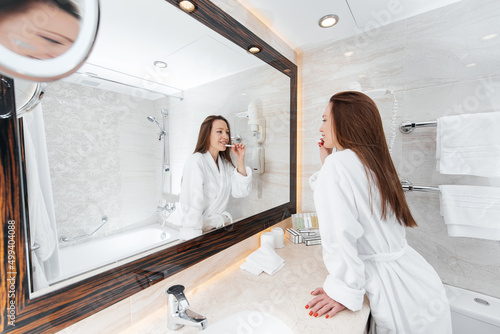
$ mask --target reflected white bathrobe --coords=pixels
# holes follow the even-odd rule
[[[370,203],[369,185],[363,165],[356,154],[350,150],[343,150],[327,157],[321,169],[310,178],[311,185],[314,190],[314,200],[319,221],[324,261],[329,273],[323,287],[326,293],[333,299],[354,311],[361,309],[365,292],[369,299],[373,319],[371,333],[430,333],[442,334],[451,333],[451,321],[449,305],[442,282],[432,267],[414,249],[407,245],[404,227],[399,224],[393,214],[386,221],[381,221],[381,207],[378,187],[372,182],[372,193],[373,213]]]
[[[239,198],[248,196],[252,188],[252,170],[246,166],[246,177],[238,173],[236,168],[226,161],[218,157],[219,169],[209,151],[205,153],[195,153],[189,158],[184,167],[181,185],[180,204],[182,212],[182,226],[180,232],[180,239],[186,240],[200,235],[205,231],[223,226],[228,220],[227,218],[232,219],[229,214],[225,211],[231,194],[234,198]]]

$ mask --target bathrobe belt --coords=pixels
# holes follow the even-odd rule
[[[364,261],[386,262],[395,261],[402,257],[408,248],[408,245],[406,241],[401,249],[401,250],[394,252],[387,253],[369,254],[359,254],[359,258]]]

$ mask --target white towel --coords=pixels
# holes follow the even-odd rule
[[[448,116],[442,117],[437,120],[436,153],[437,164],[436,169],[443,174],[452,174],[473,175],[487,177],[500,177],[500,138],[498,127],[500,123],[500,112],[490,112],[488,113],[482,113]]]
[[[471,237],[492,240],[500,240],[500,188],[496,187],[454,185],[443,185],[439,187],[440,189],[440,212],[444,219],[447,226],[449,236],[458,237]]]
[[[239,267],[255,275],[260,275],[263,271],[260,267],[250,263],[247,261],[246,261]]]
[[[275,251],[272,246],[267,243],[263,243],[260,248],[256,251],[252,253],[246,258],[246,262],[239,267],[248,271],[255,275],[259,275],[263,271],[270,275],[273,275],[281,269],[284,265],[284,261]]]

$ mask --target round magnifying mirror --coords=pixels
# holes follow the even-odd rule
[[[35,81],[50,81],[59,79],[73,73],[84,63],[93,47],[98,28],[99,18],[99,5],[98,0],[0,0],[0,72],[8,76]]]

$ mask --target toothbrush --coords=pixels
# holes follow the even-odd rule
[[[235,145],[225,144],[226,147],[235,147]]]

